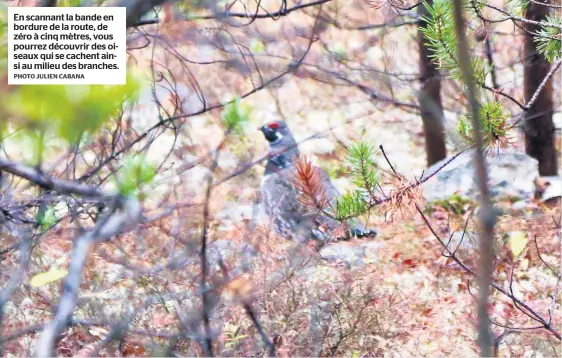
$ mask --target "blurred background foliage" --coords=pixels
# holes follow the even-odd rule
[[[33,155],[30,159],[35,165],[41,162],[46,138],[61,138],[70,145],[79,145],[84,136],[94,135],[105,123],[116,116],[127,102],[132,103],[136,102],[139,92],[142,88],[141,81],[128,70],[126,85],[119,86],[101,85],[20,85],[1,88],[1,95],[0,104],[2,119],[0,126],[0,134],[3,136],[6,129],[11,125],[11,131],[17,131],[17,137],[32,148]],[[7,7],[0,3],[0,75],[5,79],[7,74]],[[78,2],[72,1],[67,4],[63,1],[60,6],[75,6]]]

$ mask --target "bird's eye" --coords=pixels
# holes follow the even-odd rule
[[[273,129],[279,129],[280,127],[278,123],[274,122],[272,124],[271,122],[268,126],[268,128]]]

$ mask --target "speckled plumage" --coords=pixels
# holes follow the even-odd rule
[[[299,194],[292,183],[296,170],[293,162],[300,154],[293,135],[284,122],[276,121],[273,128],[268,128],[271,124],[266,124],[261,128],[270,145],[270,157],[266,165],[261,191],[263,208],[269,219],[274,230],[283,237],[301,242],[306,242],[312,239],[327,241],[354,236],[374,236],[377,232],[360,230],[356,224],[341,223],[319,212],[315,212],[303,206],[298,200]],[[339,194],[325,170],[319,169],[326,194],[331,201],[335,201]]]

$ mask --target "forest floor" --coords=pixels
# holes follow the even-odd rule
[[[343,46],[350,60],[344,63],[330,60],[321,42],[315,44],[302,67],[310,70],[287,75],[274,85],[261,89],[243,101],[254,109],[243,136],[230,138],[223,147],[213,178],[221,183],[210,192],[209,249],[220,246],[226,264],[236,277],[213,292],[217,308],[211,320],[215,350],[223,356],[259,356],[265,351],[261,340],[243,305],[249,303],[280,356],[478,356],[475,295],[478,291],[475,278],[444,254],[441,246],[411,202],[405,200],[399,207],[378,209],[360,220],[380,231],[378,238],[334,243],[336,260],[325,261],[312,246],[301,247],[273,234],[264,221],[254,222],[254,209],[264,168],[261,163],[233,176],[244,165],[268,153],[267,143],[256,128],[268,120],[285,119],[300,142],[300,150],[328,172],[340,192],[353,188],[345,158],[346,146],[361,139],[377,148],[382,145],[396,169],[409,180],[426,168],[422,124],[417,112],[372,99],[352,86],[334,85],[310,74],[321,66],[344,73],[354,73],[354,65],[367,63],[379,70],[362,73],[361,83],[383,94],[416,104],[417,84],[389,75],[395,72],[417,74],[416,28],[403,27],[396,31],[347,31],[330,27],[320,37],[327,45]],[[164,350],[172,344],[175,351],[186,356],[203,355],[200,344],[192,337],[168,340],[200,316],[200,260],[203,190],[212,163],[203,159],[222,142],[221,109],[175,121],[178,127],[160,131],[147,152],[149,160],[163,165],[143,204],[149,215],[176,204],[186,206],[170,215],[94,248],[85,267],[78,308],[75,312],[76,323],[65,332],[56,349],[59,355],[147,356],[168,353]],[[523,301],[560,331],[562,323],[557,277],[548,266],[561,267],[560,207],[529,203],[524,209],[500,215],[496,228],[497,252],[495,282]],[[259,80],[256,71],[244,72],[238,67],[224,69],[226,54],[210,47],[207,32],[196,32],[203,44],[195,42],[192,28],[180,30],[161,29],[173,51],[157,50],[156,62],[171,71],[173,86],[160,83],[155,90],[162,104],[174,115],[196,112],[202,105],[195,93],[196,86],[211,104],[251,90]],[[561,356],[559,340],[526,315],[505,294],[492,290],[490,309],[496,335],[508,333],[499,345],[499,356]],[[35,288],[26,282],[7,308],[4,327],[8,334],[32,326],[28,335],[3,344],[7,355],[31,355],[41,327],[37,325],[52,317],[53,304],[60,296],[61,282]],[[296,35],[314,17],[299,15],[273,23],[259,22],[231,33],[250,46],[250,35],[274,38],[283,32],[284,41],[270,41],[267,54],[254,58],[263,69],[259,76],[275,75],[293,59],[295,43],[307,45],[308,38]],[[64,220],[60,228],[49,233],[36,246],[28,277],[55,267],[67,267],[76,230],[75,224]],[[453,209],[419,202],[433,228],[444,240],[454,231],[462,231],[467,219],[469,232],[477,231],[469,213],[475,204],[467,202]],[[147,89],[139,104],[122,118],[131,129],[129,140],[158,121],[160,114]],[[520,99],[522,68],[505,68],[518,43],[498,44],[498,78],[516,78],[506,82],[505,91]],[[443,95],[446,112],[449,154],[460,148],[454,134],[462,97],[451,83],[444,83]],[[506,237],[521,230],[528,241],[522,254],[513,261]],[[107,344],[106,339],[116,321],[123,322],[129,317],[133,331]],[[397,187],[385,158],[377,152],[376,162],[387,187]],[[131,61],[136,69],[148,69],[153,53],[147,48]],[[365,23],[382,23],[386,15],[371,9],[364,13],[353,9]],[[476,251],[467,249],[458,253],[469,268],[476,267]],[[220,282],[224,274],[214,259],[210,275],[213,282]],[[511,150],[522,151],[522,135],[514,129]],[[7,255],[2,264],[17,266],[18,255]],[[61,149],[46,148],[46,157],[59,158]],[[94,145],[83,157],[94,158],[99,154]],[[186,63],[179,55],[209,64]],[[243,254],[247,244],[256,255]],[[6,150],[26,150],[19,144]],[[181,92],[181,106],[173,92]],[[224,254],[230,247],[236,254]]]

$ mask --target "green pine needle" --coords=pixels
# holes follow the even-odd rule
[[[462,82],[463,78],[459,63],[456,56],[457,42],[457,37],[455,32],[453,10],[452,3],[448,0],[435,0],[432,5],[424,4],[428,12],[429,16],[422,16],[428,26],[420,28],[427,40],[427,45],[432,53],[431,57],[436,65],[441,69],[448,72],[453,79]],[[474,79],[479,85],[483,85],[488,71],[484,62],[478,58],[472,59],[472,67]],[[483,6],[483,2],[479,0],[472,0],[464,5],[474,12],[475,8],[479,9]]]
[[[119,189],[119,193],[124,196],[130,196],[137,197],[142,186],[151,183],[157,173],[156,168],[153,164],[147,162],[145,155],[131,155],[123,158],[123,166],[120,170],[116,178],[117,185]]]
[[[507,141],[507,134],[506,123],[508,116],[499,102],[491,101],[482,104],[479,110],[479,118],[484,140],[484,145],[488,148],[500,146]],[[460,119],[458,127],[458,131],[461,137],[471,143],[474,143],[472,119],[469,115]]]
[[[364,142],[361,141],[352,145],[348,149],[347,161],[351,165],[353,182],[357,186],[366,194],[374,197],[374,192],[378,182],[378,175],[376,169],[376,165],[373,158],[374,152],[372,146]]]
[[[241,102],[240,98],[236,98],[235,100],[227,104],[223,110],[221,118],[223,123],[227,128],[229,130],[241,135],[243,134],[243,125],[250,120],[250,114],[251,110],[250,107],[244,106]]]
[[[365,200],[361,191],[357,190],[343,195],[336,200],[336,217],[340,220],[344,219],[358,216],[364,214],[368,210],[368,206]]]
[[[562,17],[554,15],[549,15],[547,18],[542,27],[538,32],[534,40],[537,44],[537,49],[551,64],[560,58],[562,51],[562,32],[560,28],[562,25]],[[552,25],[557,27],[551,27],[546,25]]]

